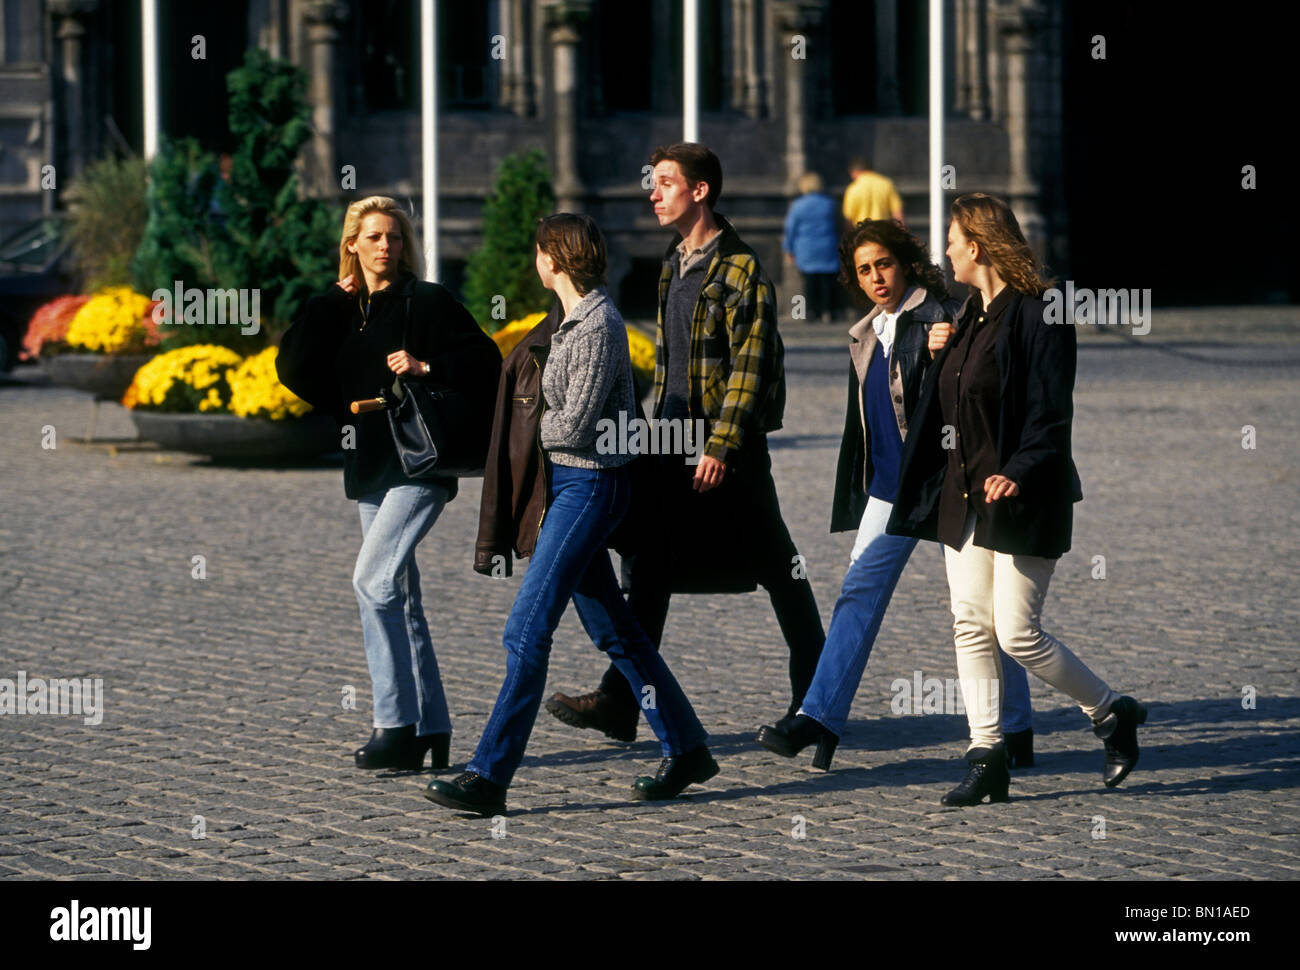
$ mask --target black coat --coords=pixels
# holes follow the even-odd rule
[[[372,296],[368,323],[363,327],[358,297],[333,284],[323,295],[309,299],[281,341],[276,363],[280,381],[303,400],[334,416],[340,428],[355,428],[354,447],[343,449],[345,495],[353,500],[380,488],[416,482],[402,473],[385,410],[352,415],[348,407],[352,400],[372,398],[393,384],[394,376],[386,365],[386,354],[403,349],[409,297],[410,331],[408,353],[431,367],[428,376],[415,379],[462,391],[488,413],[496,393],[501,358],[495,344],[477,325],[470,314],[444,287],[406,275]],[[434,478],[447,488],[453,498],[457,489],[455,478]]]
[[[994,346],[1001,386],[996,450],[999,472],[1020,486],[1017,497],[999,499],[990,505],[985,547],[1001,553],[1056,558],[1070,549],[1073,503],[1082,500],[1081,484],[1071,456],[1072,395],[1076,372],[1076,336],[1073,324],[1047,324],[1043,318],[1044,302],[1016,292],[1005,309]],[[957,341],[955,335],[932,363],[925,377],[912,428],[903,446],[898,495],[887,529],[890,534],[937,540],[938,505],[949,456],[942,446],[944,422],[938,394],[938,376],[948,353]]]
[[[843,435],[838,458],[830,532],[857,530],[866,506],[874,475],[871,459],[870,430],[861,413],[862,389],[877,340],[871,321],[879,314],[878,308],[858,322],[850,331],[852,361],[849,370],[848,397]],[[958,303],[951,300],[940,301],[926,291],[918,288],[914,297],[922,302],[909,307],[915,301],[910,297],[897,321],[891,355],[891,385],[901,384],[901,398],[895,408],[904,440],[919,398],[925,374],[931,361],[928,349],[928,327],[937,321],[954,321]]]

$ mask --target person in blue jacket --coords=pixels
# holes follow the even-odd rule
[[[833,308],[835,278],[840,267],[837,252],[840,220],[838,206],[835,200],[824,192],[824,183],[818,174],[809,172],[798,178],[797,187],[801,194],[790,206],[785,222],[782,247],[788,261],[793,262],[803,276],[803,295],[806,300],[806,319],[829,323]]]

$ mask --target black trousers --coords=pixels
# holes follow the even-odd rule
[[[803,273],[804,289],[807,299],[807,313],[806,320],[810,322],[820,322],[824,317],[829,318],[835,313],[836,273]]]
[[[797,709],[812,680],[825,640],[825,632],[806,570],[797,567],[797,549],[782,518],[764,436],[755,436],[746,443],[744,460],[729,468],[722,484],[706,493],[695,492],[691,486],[696,467],[685,463],[683,456],[660,456],[654,465],[653,496],[642,496],[655,504],[641,512],[648,516],[640,551],[632,561],[629,607],[652,643],[659,649],[674,585],[680,589],[683,575],[714,570],[757,581],[767,592],[788,648],[793,710]],[[622,674],[611,664],[599,685],[615,702],[630,708],[638,706],[638,699]]]

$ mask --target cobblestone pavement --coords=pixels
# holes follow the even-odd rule
[[[756,727],[780,715],[788,701],[784,645],[765,595],[676,597],[665,634],[665,652],[709,731],[722,773],[673,804],[634,803],[629,784],[658,765],[659,751],[643,721],[637,743],[622,746],[540,716],[503,825],[438,809],[421,796],[430,774],[360,773],[350,752],[369,735],[369,687],[350,577],[360,529],[336,464],[278,469],[224,467],[131,442],[129,417],[113,404],[102,407],[96,444],[82,445],[87,398],[41,384],[29,368],[0,387],[0,678],[103,678],[103,717],[0,715],[0,875],[13,878],[405,878],[688,879],[779,878],[978,879],[1142,877],[1295,879],[1300,873],[1300,678],[1297,657],[1300,525],[1300,345],[1196,345],[1191,361],[1176,346],[1081,340],[1074,446],[1086,498],[1076,509],[1074,549],[1058,563],[1044,624],[1113,684],[1150,704],[1140,766],[1119,790],[1101,787],[1102,748],[1068,698],[1034,681],[1038,766],[1014,773],[1010,804],[945,811],[937,799],[962,777],[963,716],[892,713],[895,679],[956,677],[941,554],[922,545],[902,577],[830,773],[766,753],[753,742]],[[419,550],[424,596],[454,717],[453,762],[464,764],[482,728],[504,673],[500,634],[519,579],[491,580],[469,570],[480,486],[468,481]],[[787,428],[773,437],[774,474],[788,521],[828,621],[853,537],[826,533],[847,366],[845,351],[808,338],[790,340]],[[593,687],[604,665],[570,610],[556,636],[547,691]],[[44,425],[55,426],[57,448],[41,448]],[[192,578],[193,556],[205,556],[206,579]],[[1244,425],[1255,428],[1255,449],[1242,448]],[[341,705],[346,687],[356,688],[356,710]]]

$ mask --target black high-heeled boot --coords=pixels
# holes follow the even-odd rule
[[[418,770],[423,766],[424,752],[429,749],[415,734],[415,724],[396,728],[375,728],[367,744],[355,752],[356,767],[367,770]],[[436,737],[431,735],[426,738]]]
[[[987,795],[993,803],[1009,801],[1009,772],[1007,768],[1005,745],[999,744],[991,748],[976,748],[967,752],[968,774],[961,784],[941,799],[942,805],[967,807],[980,804]]]
[[[423,754],[425,750],[431,751],[433,769],[445,769],[449,767],[449,755],[450,733],[417,736],[416,740],[421,744],[421,767],[423,763]]]
[[[1103,770],[1103,780],[1106,787],[1115,787],[1124,780],[1138,762],[1139,752],[1136,730],[1138,725],[1145,723],[1147,715],[1146,708],[1130,696],[1123,695],[1113,703],[1106,717],[1094,723],[1094,733],[1104,740],[1105,754],[1105,764]]]
[[[1033,740],[1033,732],[1030,728],[1022,731],[1004,734],[1004,743],[1006,750],[1008,769],[1015,769],[1034,767]]]
[[[761,726],[757,736],[758,743],[767,749],[785,757],[793,757],[812,743],[817,742],[817,750],[812,763],[815,768],[828,771],[839,738],[813,718],[798,713],[788,720],[784,719],[775,726]]]

